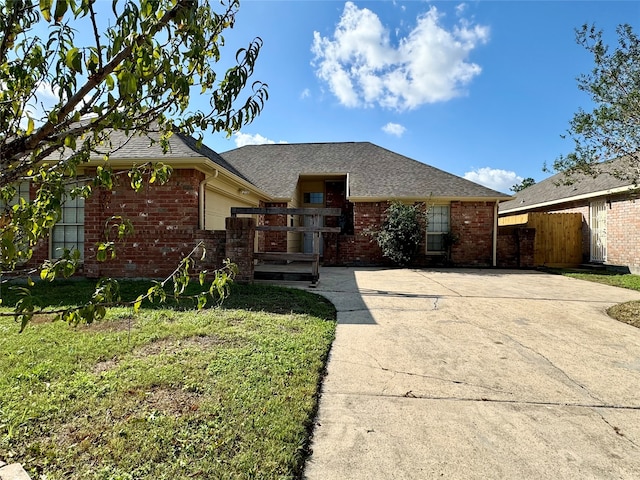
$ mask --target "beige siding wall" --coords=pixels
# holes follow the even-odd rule
[[[230,211],[231,207],[258,207],[261,199],[252,193],[243,194],[242,191],[249,192],[235,185],[227,183],[217,178],[209,180],[206,186],[204,211],[205,225],[206,230],[225,230],[225,219],[230,216]]]
[[[302,234],[295,232],[288,232],[287,239],[287,252],[302,252]],[[288,206],[292,208],[299,208],[301,205],[300,196],[301,198],[300,187],[298,183],[292,199]],[[299,226],[303,225],[303,218],[298,215],[289,217],[288,221],[290,226],[293,218],[293,226]]]

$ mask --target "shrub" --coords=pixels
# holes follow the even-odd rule
[[[374,238],[380,247],[384,256],[400,266],[405,266],[411,263],[416,254],[425,229],[427,220],[423,204],[407,205],[400,202],[393,202],[386,211],[386,218],[380,230],[370,233]]]

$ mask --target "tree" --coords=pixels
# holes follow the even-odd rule
[[[509,189],[515,193],[517,193],[535,184],[536,183],[534,179],[530,177],[528,177],[523,179],[520,183],[515,184]]]
[[[249,83],[262,43],[258,37],[236,53],[235,64],[221,74],[215,69],[222,60],[223,33],[234,26],[240,0],[224,0],[218,13],[204,0],[114,0],[113,4],[83,0],[4,0],[0,4],[0,201],[4,209],[0,216],[0,259],[5,270],[11,270],[31,257],[34,245],[47,235],[59,218],[69,182],[77,177],[78,168],[96,151],[105,154],[105,164],[98,167],[96,175],[70,191],[71,196],[89,196],[95,187],[111,185],[114,173],[109,169],[109,131],[118,129],[143,135],[153,129],[160,132],[161,145],[166,148],[168,139],[175,130],[202,138],[200,131],[232,133],[249,123],[260,113],[267,98],[266,85],[260,82]],[[171,171],[169,165],[138,165],[129,172],[132,187],[139,190],[144,182],[166,181]],[[75,271],[73,253],[66,252],[62,259],[42,268],[41,277],[48,279]],[[111,302],[110,288],[103,288],[93,307],[89,306],[83,319],[89,321],[96,317],[97,305]],[[18,198],[17,187],[25,181],[38,186],[37,196],[28,202]],[[205,109],[194,106],[193,98],[198,94],[207,94],[208,104]],[[125,236],[131,227],[126,219],[116,219],[120,236]],[[183,280],[191,261],[188,257],[174,273]],[[26,300],[20,313],[24,325],[33,305]],[[99,253],[113,252],[113,243],[105,243],[98,248]],[[53,96],[52,105],[46,105],[44,91]],[[248,87],[250,92],[244,101],[240,98]],[[227,279],[229,270],[215,277]],[[220,279],[212,291],[221,286]]]
[[[426,227],[427,218],[425,213],[423,204],[409,205],[394,201],[386,211],[386,217],[379,231],[367,232],[373,237],[380,247],[384,256],[400,266],[405,266],[411,263],[417,252]]]
[[[569,183],[574,181],[576,173],[595,177],[605,170],[616,178],[637,182],[640,177],[640,40],[630,25],[624,24],[617,27],[618,43],[616,49],[610,50],[603,40],[601,31],[592,26],[584,25],[576,31],[577,42],[593,55],[595,65],[591,73],[581,75],[578,79],[578,88],[589,94],[595,106],[591,113],[581,109],[573,116],[567,135],[574,141],[574,151],[565,156],[561,156],[553,163],[553,169],[566,173],[565,180]],[[602,162],[620,157],[624,161],[617,163],[618,167],[614,169]]]

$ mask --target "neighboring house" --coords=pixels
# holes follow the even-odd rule
[[[498,203],[511,197],[367,142],[342,142],[337,143],[275,144],[245,146],[222,154],[223,158],[242,175],[272,198],[264,206],[295,207],[336,207],[342,209],[343,215],[339,218],[326,217],[326,226],[341,226],[341,234],[325,234],[322,252],[324,264],[379,264],[385,261],[378,246],[366,232],[380,227],[390,202],[395,200],[407,203],[422,203],[429,208],[429,219],[416,265],[442,264],[447,254],[444,234],[453,234],[459,240],[451,247],[450,262],[455,265],[478,266],[496,266]],[[271,233],[260,237],[259,248],[264,251],[311,252],[310,237],[295,233]],[[298,218],[279,219],[280,224],[299,225],[306,220]],[[264,219],[273,224],[278,218]]]
[[[582,214],[582,249],[583,261],[625,267],[635,273],[640,273],[640,192],[637,185],[632,181],[619,179],[607,172],[624,171],[624,161],[620,159],[603,164],[604,172],[595,177],[581,175],[573,177],[573,183],[568,186],[562,182],[567,179],[562,172],[519,192],[512,200],[500,204],[500,217],[511,216],[530,212],[577,213]]]
[[[63,218],[54,228],[49,240],[36,247],[32,263],[59,256],[61,248],[78,248],[84,261],[80,274],[90,277],[163,277],[170,273],[184,255],[188,254],[198,241],[204,241],[209,255],[208,267],[219,266],[226,254],[224,244],[230,245],[224,225],[232,207],[339,207],[343,212],[341,217],[326,217],[326,226],[341,227],[341,233],[325,234],[322,254],[324,265],[351,264],[372,265],[386,263],[379,248],[366,231],[380,227],[391,200],[423,204],[429,207],[429,219],[416,265],[450,264],[462,266],[498,266],[497,204],[511,197],[367,142],[323,143],[246,146],[220,155],[186,135],[174,134],[169,141],[169,151],[164,155],[159,144],[151,142],[149,136],[128,136],[116,131],[111,137],[113,148],[109,162],[112,169],[123,173],[109,191],[99,187],[88,200],[67,200],[63,207]],[[160,161],[175,169],[168,183],[148,185],[139,194],[132,191],[126,171],[133,165]],[[258,251],[305,252],[312,247],[305,234],[288,232],[258,232],[255,247]],[[117,258],[99,263],[95,257],[97,244],[113,233],[108,220],[112,217],[125,217],[132,221],[135,233],[117,246]],[[302,225],[305,218],[280,216],[257,216],[257,222],[274,225]],[[104,160],[97,154],[79,173],[79,181],[89,176]],[[445,234],[452,234],[458,241],[447,251]],[[32,185],[29,194],[33,196],[37,187]]]

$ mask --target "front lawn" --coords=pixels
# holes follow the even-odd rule
[[[234,285],[232,295],[222,307],[200,311],[145,307],[134,317],[130,309],[112,309],[105,320],[89,326],[72,327],[37,316],[22,334],[12,318],[0,317],[0,461],[21,463],[34,479],[236,479],[299,478],[304,464],[322,374],[335,329],[335,310],[326,300],[307,292],[261,285],[247,286]],[[90,289],[85,282],[62,282],[57,290],[50,285],[38,285],[48,293],[50,304],[68,304],[69,298],[78,303]],[[148,287],[141,282],[127,282],[126,289],[132,298]],[[10,293],[3,289],[4,304],[12,300]]]
[[[640,291],[640,275],[615,273],[611,272],[607,273],[581,272],[569,271],[560,271],[563,275],[588,281]],[[640,328],[640,301],[631,301],[610,307],[607,311],[608,315],[617,320],[634,326]]]

